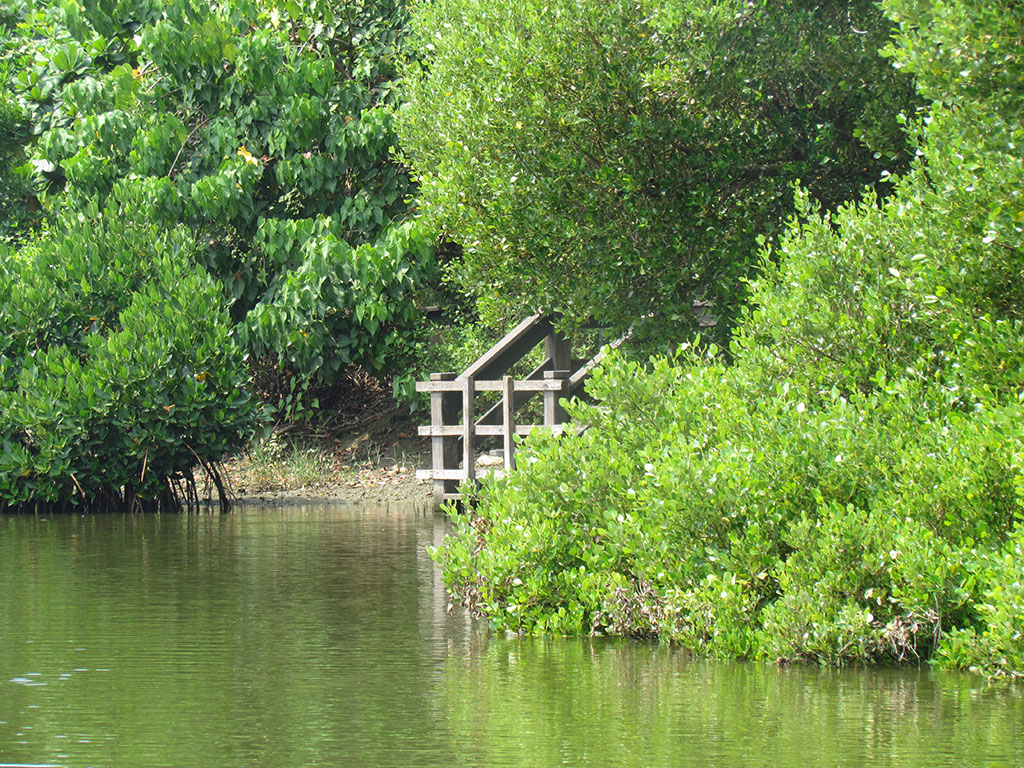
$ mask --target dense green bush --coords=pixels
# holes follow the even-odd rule
[[[410,20],[419,57],[407,66],[397,124],[402,146],[420,179],[420,212],[465,248],[450,270],[464,291],[478,300],[484,320],[501,322],[521,314],[523,306],[554,310],[577,322],[593,317],[608,327],[634,329],[634,339],[683,340],[695,330],[694,300],[710,301],[723,338],[730,326],[755,259],[755,235],[776,233],[792,208],[791,182],[799,177],[830,207],[879,181],[880,171],[901,169],[909,156],[894,117],[912,104],[910,84],[877,55],[892,27],[872,3],[741,2],[544,0],[416,2]]]
[[[768,382],[736,368],[690,360],[657,362],[650,371],[621,359],[605,367],[590,387],[601,406],[574,405],[574,417],[590,425],[584,435],[534,439],[518,473],[505,484],[484,484],[474,513],[459,519],[460,535],[438,551],[449,584],[500,628],[571,633],[598,631],[660,635],[712,655],[818,659],[835,663],[857,659],[925,656],[941,633],[974,620],[976,549],[998,548],[1019,517],[1020,408],[1015,404],[983,415],[928,415],[921,391],[890,390],[808,406],[808,393],[782,387],[758,401],[750,395]]]
[[[194,492],[193,467],[205,469],[244,440],[256,424],[256,407],[246,391],[248,376],[241,350],[232,337],[220,287],[193,260],[191,235],[185,230],[159,228],[138,215],[139,199],[119,188],[110,195],[105,209],[59,217],[53,234],[0,261],[0,321],[7,332],[0,341],[0,502],[4,509],[57,503],[92,508],[130,508],[135,504],[172,507]]]
[[[953,666],[982,669],[990,674],[1020,677],[1024,666],[1024,650],[1021,645],[1024,634],[1024,530],[1019,526],[1003,548],[979,552],[973,564],[979,586],[980,599],[975,606],[980,622],[953,630],[939,650],[940,661]]]
[[[405,14],[402,2],[196,2],[20,0],[1,12],[3,63],[0,67],[0,237],[13,243],[0,254],[0,363],[2,370],[0,504],[76,503],[96,507],[171,503],[193,492],[193,466],[216,476],[212,463],[244,441],[257,421],[248,371],[258,370],[274,393],[287,381],[289,396],[275,405],[278,415],[296,416],[309,386],[328,386],[340,370],[353,362],[381,375],[407,365],[419,340],[416,298],[436,271],[432,244],[407,214],[412,187],[405,169],[394,158],[392,78],[403,45]],[[38,204],[51,214],[51,230],[33,241],[29,208]]]
[[[583,435],[532,438],[519,462],[520,471],[503,481],[484,483],[474,511],[456,517],[457,531],[436,553],[450,588],[499,628],[531,632],[656,634],[708,655],[841,663],[928,658],[997,675],[1024,675],[1020,551],[1024,517],[1024,333],[1020,276],[1024,251],[1024,165],[1021,155],[1024,66],[1018,56],[1024,13],[1015,2],[947,4],[890,0],[886,10],[902,27],[890,53],[896,65],[912,70],[931,106],[921,120],[907,119],[920,147],[919,158],[882,203],[871,193],[831,214],[821,213],[805,191],[797,196],[800,214],[776,248],[764,250],[764,270],[734,338],[728,365],[713,344],[641,365],[614,356],[589,384],[597,405],[572,405],[573,418],[590,427]]]
[[[114,186],[128,184],[154,225],[170,229],[184,223],[194,235],[193,258],[223,287],[240,338],[254,356],[265,356],[305,381],[328,383],[346,364],[357,363],[379,374],[406,364],[417,318],[415,296],[435,273],[431,241],[406,217],[412,188],[405,169],[393,160],[392,80],[404,37],[405,11],[397,0],[337,4],[314,0],[279,4],[254,0],[214,4],[180,0],[167,4],[134,0],[115,3],[35,2],[19,29],[30,62],[14,79],[14,91],[38,135],[29,154],[38,191],[46,204],[82,209],[103,203]]]

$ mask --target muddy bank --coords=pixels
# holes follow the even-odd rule
[[[254,442],[220,465],[220,469],[236,506],[259,505],[287,505],[319,501],[351,504],[426,503],[432,500],[431,482],[416,480],[416,470],[430,467],[430,441],[417,435],[417,426],[426,418],[396,406],[386,389],[369,380],[370,384],[352,393],[348,402],[335,404],[330,417],[313,426],[288,426],[276,429],[270,438]]]
[[[432,491],[430,481],[418,481],[415,477],[415,468],[395,466],[391,468],[353,467],[335,480],[294,488],[253,490],[240,489],[236,493],[233,504],[239,507],[254,505],[283,506],[321,502],[376,505],[380,504],[403,503],[432,504]]]

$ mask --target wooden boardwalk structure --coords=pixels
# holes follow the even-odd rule
[[[478,449],[482,439],[501,437],[503,469],[494,471],[512,471],[515,467],[515,436],[528,434],[539,427],[561,433],[568,419],[558,400],[578,393],[591,370],[600,360],[601,354],[582,364],[574,360],[568,339],[555,329],[555,317],[537,314],[525,319],[462,373],[433,373],[429,381],[417,383],[417,390],[430,393],[431,425],[419,427],[419,434],[431,438],[432,469],[417,471],[417,478],[433,480],[435,505],[460,498],[459,483],[477,480]],[[545,345],[543,361],[524,377],[517,379],[507,373],[541,342]],[[515,415],[538,394],[543,399],[543,424],[517,424]],[[481,414],[477,415],[476,398],[479,392],[499,392],[500,399]]]

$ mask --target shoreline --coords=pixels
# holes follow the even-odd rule
[[[429,439],[418,436],[417,427],[424,417],[395,406],[387,392],[372,391],[360,408],[338,415],[331,426],[318,429],[280,429],[266,439],[252,443],[237,455],[222,462],[219,467],[234,508],[243,508],[259,505],[284,506],[324,502],[348,504],[410,503],[423,505],[432,501],[432,485],[430,481],[416,479],[416,469],[430,468],[431,458]]]
[[[404,466],[392,469],[360,469],[354,480],[348,475],[336,480],[293,488],[269,489],[238,492],[232,497],[232,508],[237,509],[258,506],[296,506],[313,503],[360,504],[383,504],[402,503],[426,505],[432,503],[432,487],[429,481],[415,479],[415,470]]]

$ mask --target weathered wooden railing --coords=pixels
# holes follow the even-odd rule
[[[432,444],[432,469],[417,471],[417,478],[433,480],[435,505],[459,498],[458,487],[461,482],[477,480],[477,438],[502,437],[503,471],[515,469],[515,436],[529,434],[533,429],[544,428],[560,433],[566,423],[566,415],[558,400],[578,392],[587,376],[600,359],[600,355],[582,365],[574,365],[568,340],[555,329],[553,317],[535,315],[526,319],[462,373],[433,373],[428,382],[417,382],[417,390],[430,393],[431,425],[419,428],[419,434],[429,436]],[[516,379],[506,373],[542,341],[545,348],[545,360],[522,379]],[[516,424],[516,413],[539,392],[543,399],[543,425]],[[476,413],[475,402],[477,393],[488,391],[500,392],[502,397],[479,417]]]

